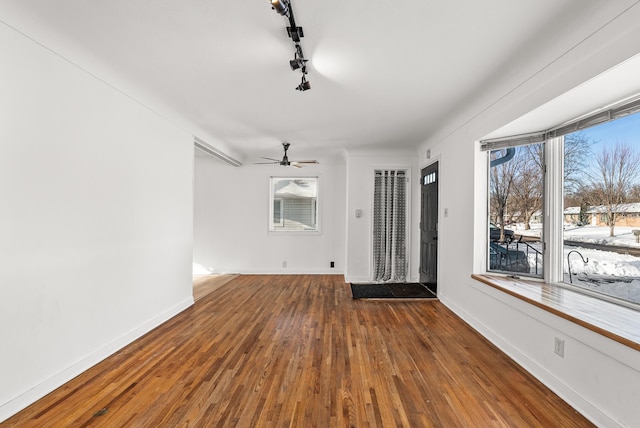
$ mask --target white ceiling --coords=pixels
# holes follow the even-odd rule
[[[489,139],[522,134],[542,132],[587,115],[609,108],[618,103],[629,101],[640,97],[640,54],[627,60],[574,88],[489,134],[484,138]]]
[[[414,147],[451,118],[472,98],[514,71],[509,67],[513,60],[555,42],[562,30],[575,24],[605,0],[398,0],[391,2],[368,0],[292,0],[297,23],[304,28],[303,49],[310,62],[309,80],[313,88],[305,92],[294,91],[302,75],[289,69],[288,60],[293,58],[294,47],[285,30],[288,21],[271,10],[269,1],[171,0],[0,0],[0,19],[74,63],[150,107],[164,112],[173,110],[249,162],[260,156],[278,157],[282,141],[292,142],[292,149],[309,155],[347,148]]]

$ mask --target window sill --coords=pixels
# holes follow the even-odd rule
[[[322,235],[321,230],[268,230],[266,235],[275,236],[318,236]]]
[[[487,274],[472,274],[472,278],[565,319],[631,348],[640,351],[640,329],[638,325],[638,311],[608,302],[552,284]]]

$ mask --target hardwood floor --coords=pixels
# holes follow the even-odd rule
[[[199,275],[193,277],[193,291],[194,301],[198,301],[207,295],[238,276],[237,274],[213,274],[211,275]]]
[[[31,427],[185,427],[189,426],[252,427],[475,427],[498,426],[521,427],[590,427],[589,422],[464,323],[438,301],[375,301],[353,300],[342,276],[264,276],[239,276],[195,303],[192,307],[5,422],[2,426]]]

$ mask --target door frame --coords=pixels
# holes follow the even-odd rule
[[[438,284],[437,293],[439,296],[442,292],[441,283],[441,276],[442,272],[441,267],[441,252],[440,227],[442,218],[441,213],[441,185],[440,185],[442,174],[442,163],[441,156],[439,155],[420,163],[419,167],[418,182],[419,189],[418,193],[420,198],[419,202],[420,210],[417,214],[419,219],[417,227],[419,235],[422,233],[420,223],[422,220],[422,171],[426,168],[436,163],[438,164],[437,191],[437,201],[438,207],[437,211],[438,237],[436,246],[437,248],[436,273],[436,283]],[[421,236],[418,236],[419,245],[417,246],[418,256],[418,276],[420,279],[422,257],[421,240]]]

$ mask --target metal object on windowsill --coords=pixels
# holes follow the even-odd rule
[[[572,276],[570,260],[570,255],[573,253],[577,253],[581,258],[585,266],[586,266],[588,262],[588,258],[585,259],[579,251],[575,250],[571,250],[567,255],[568,272],[569,272],[570,283],[572,284]]]

